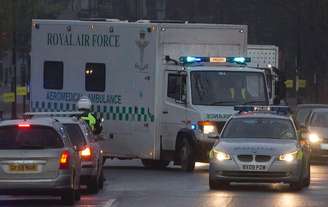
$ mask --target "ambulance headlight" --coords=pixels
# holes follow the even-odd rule
[[[199,127],[202,131],[202,133],[206,134],[206,135],[214,137],[214,136],[218,136],[218,129],[217,124],[216,122],[208,121],[202,121],[198,122],[198,124]]]

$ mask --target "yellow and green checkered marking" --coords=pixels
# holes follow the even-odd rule
[[[146,122],[154,122],[154,115],[150,112],[148,108],[136,106],[129,106],[97,105],[92,105],[91,111],[97,115],[98,117],[102,117],[107,120],[129,121]],[[76,111],[77,109],[76,104],[68,103],[46,102],[38,101],[32,102],[32,112],[47,112],[68,111]]]

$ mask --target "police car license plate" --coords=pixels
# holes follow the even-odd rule
[[[320,144],[320,149],[324,150],[328,150],[328,144]]]
[[[243,170],[248,171],[264,171],[265,169],[265,165],[243,165],[242,168]]]

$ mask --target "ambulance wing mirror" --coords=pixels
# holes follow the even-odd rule
[[[103,125],[104,119],[102,118],[99,119],[98,118],[94,127],[93,133],[96,135],[98,135],[102,132],[103,128]]]

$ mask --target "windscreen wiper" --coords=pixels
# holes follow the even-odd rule
[[[216,105],[229,104],[236,104],[236,102],[234,101],[218,101],[214,102],[208,105]]]
[[[242,103],[242,105],[246,105],[260,103],[264,103],[265,105],[265,101],[249,101]]]

